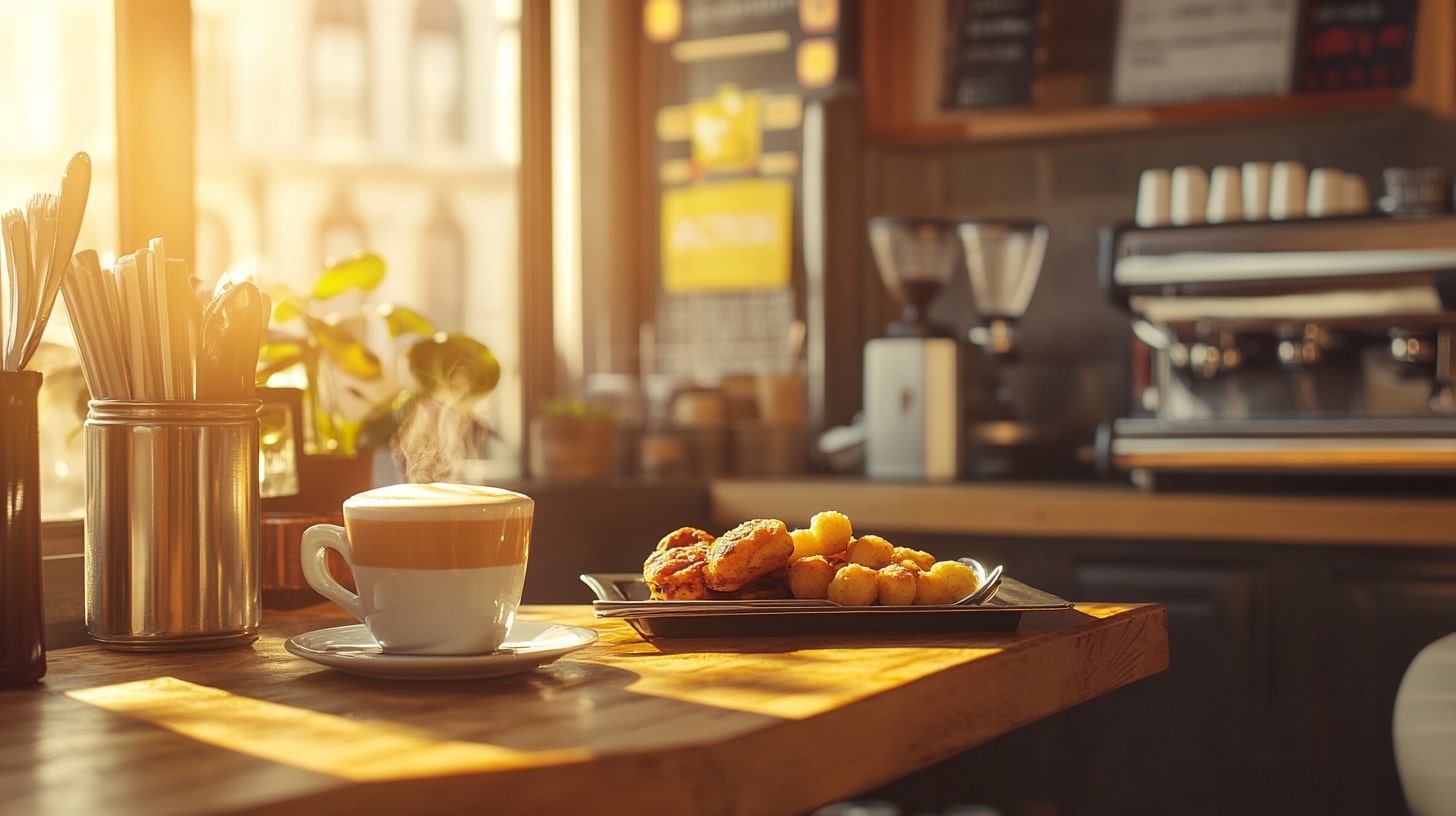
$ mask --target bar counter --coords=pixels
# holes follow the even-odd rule
[[[648,642],[621,621],[593,618],[590,606],[531,606],[522,618],[593,627],[600,641],[525,674],[475,681],[385,681],[354,677],[292,656],[282,645],[293,634],[352,622],[333,604],[264,615],[264,635],[251,647],[209,652],[125,654],[89,645],[51,651],[43,684],[0,692],[0,812],[39,816],[224,813],[657,813],[794,814],[849,797],[1167,668],[1166,610],[1160,605],[1079,604],[1075,609],[1025,614],[1016,632],[775,637]]]
[[[770,480],[714,480],[709,484],[712,521],[721,525],[748,518],[777,517],[798,525],[820,510],[839,509],[864,528],[924,533],[1094,539],[1243,541],[1276,544],[1337,544],[1413,546],[1456,546],[1456,503],[1444,497],[1405,497],[1389,495],[1267,495],[1220,492],[1153,493],[1119,483],[1006,481],[962,482],[943,484],[865,481],[860,479],[811,478]]]

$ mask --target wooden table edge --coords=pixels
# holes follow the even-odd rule
[[[211,803],[189,812],[256,814],[356,814],[362,809],[402,814],[447,812],[637,814],[649,811],[712,814],[803,814],[823,804],[852,797],[1035,721],[1167,669],[1167,612],[1160,604],[1079,604],[1074,609],[1027,614],[1013,632],[926,636],[927,647],[955,649],[964,636],[967,656],[895,687],[864,694],[832,710],[811,711],[802,717],[751,713],[745,729],[717,744],[681,743],[556,761],[548,765],[360,782],[308,770],[314,781],[287,791],[229,800],[238,790],[197,791]],[[60,694],[103,678],[107,653],[92,645],[57,651],[55,683],[37,693]],[[315,609],[265,622],[265,639],[278,641],[322,623],[345,622],[336,614]],[[524,606],[525,615],[591,623],[601,631],[626,626],[622,621],[592,620],[589,606]],[[601,642],[563,658],[623,666],[622,655]],[[101,658],[91,674],[65,675],[68,655]],[[1017,648],[990,660],[979,653],[1002,641]],[[214,668],[180,674],[206,684]],[[206,664],[220,653],[194,653]],[[592,791],[618,791],[614,796],[593,795]],[[140,657],[117,657],[121,665]]]
[[[998,665],[997,673],[1033,679],[1017,686],[1023,700],[1035,700],[1037,711],[1000,709],[989,716],[974,698],[958,694],[987,670],[971,660],[812,719],[807,725],[784,719],[714,747],[603,755],[545,768],[522,768],[505,775],[490,772],[351,784],[236,812],[251,814],[355,814],[364,806],[397,814],[434,814],[489,806],[493,813],[577,813],[606,816],[662,812],[705,814],[802,814],[824,804],[852,797],[981,744],[1023,726],[1168,669],[1167,614],[1162,604],[1081,604],[1065,612],[1038,613],[1011,636],[1034,631],[1046,635],[1012,653],[1013,668]],[[640,780],[643,776],[661,781],[633,799],[606,799],[590,794],[619,780]],[[1038,661],[1063,645],[1070,637],[1080,661],[1049,670]],[[584,797],[581,808],[562,810],[564,794]],[[903,714],[900,730],[886,731],[879,722]],[[918,708],[904,704],[906,697],[943,701]],[[717,786],[679,784],[684,779],[719,779]],[[1095,660],[1110,649],[1126,654],[1123,660]],[[1053,618],[1069,619],[1078,614],[1086,620],[1053,627]],[[578,653],[574,659],[591,660],[591,653]]]

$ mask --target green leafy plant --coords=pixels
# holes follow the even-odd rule
[[[305,412],[309,415],[305,444],[308,453],[347,456],[388,443],[414,412],[427,408],[465,409],[494,390],[500,379],[500,364],[487,346],[462,332],[441,332],[421,313],[395,304],[371,306],[367,297],[384,281],[388,267],[377,253],[364,252],[326,267],[309,291],[300,293],[269,287],[274,304],[268,335],[261,348],[257,381],[263,385],[280,372],[302,371]],[[389,339],[393,356],[403,355],[412,384],[392,387],[389,367],[369,345],[368,332],[379,320]],[[350,410],[350,404],[365,406],[363,410]]]

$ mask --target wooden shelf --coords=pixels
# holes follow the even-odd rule
[[[1292,96],[1223,99],[1150,106],[1038,106],[975,110],[945,110],[940,107],[945,8],[945,0],[910,0],[904,3],[881,0],[862,0],[863,39],[862,51],[865,133],[870,142],[891,145],[916,145],[1003,141],[1132,131],[1206,123],[1299,118],[1326,115],[1347,115],[1407,109],[1448,116],[1456,114],[1456,5],[1456,0],[1423,0],[1413,80],[1409,88],[1372,90]]]

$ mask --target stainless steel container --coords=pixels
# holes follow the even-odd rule
[[[92,401],[85,427],[87,456],[86,567],[86,621],[89,634],[103,646],[119,650],[156,651],[211,648],[247,644],[258,636],[261,604],[260,565],[259,402],[136,401]]]

